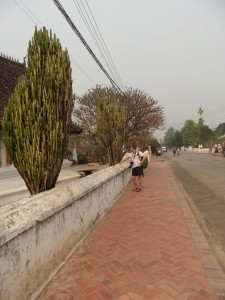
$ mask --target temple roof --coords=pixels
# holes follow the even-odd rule
[[[18,61],[14,60],[10,57],[10,58],[0,54],[0,129],[1,127],[1,121],[3,117],[4,111],[5,106],[6,106],[11,95],[13,93],[18,81],[18,79],[25,71],[26,67],[25,63],[19,63]],[[80,134],[83,130],[74,123],[73,122],[70,128],[70,134]]]
[[[18,79],[25,71],[26,66],[25,63],[19,63],[19,62],[5,56],[4,57],[1,53],[0,58],[0,121],[3,117],[3,115],[4,109],[7,104],[10,97],[14,90],[16,85],[17,85]]]

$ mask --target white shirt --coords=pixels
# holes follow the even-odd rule
[[[132,153],[127,153],[128,157],[129,156],[131,161],[134,162],[133,167],[133,168],[138,167],[141,165],[140,157],[143,157],[144,155],[144,153],[138,150],[137,150],[135,154],[131,152]]]

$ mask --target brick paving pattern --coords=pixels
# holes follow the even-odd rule
[[[111,299],[128,300],[154,299],[159,300],[182,300],[225,299],[225,277],[188,206],[180,189],[176,183],[166,163],[153,159],[145,173],[142,192],[133,192],[131,185],[101,222],[99,223],[80,247],[70,258],[39,297],[40,300],[70,300],[74,299],[91,300],[107,300]]]

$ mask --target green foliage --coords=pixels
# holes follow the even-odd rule
[[[192,120],[186,120],[180,132],[174,129],[175,128],[170,128],[166,133],[165,138],[165,142],[168,147],[172,145],[173,146],[179,147],[184,144],[184,146],[188,147],[189,146],[196,147],[200,144],[201,144],[205,147],[210,145],[213,136],[213,132],[208,126],[203,124],[202,119],[197,123]]]
[[[160,147],[160,145],[159,141],[155,138],[151,138],[151,144],[150,142],[151,147],[156,147],[154,148]]]
[[[114,165],[120,161],[123,147],[124,135],[125,115],[122,107],[116,99],[112,98],[110,99],[102,98],[97,102],[96,117],[97,128],[98,132],[102,134],[102,137],[107,148],[109,164]]]
[[[107,152],[106,150],[99,147],[97,147],[93,149],[93,153],[97,159],[97,161],[101,162],[99,163],[105,163],[106,165],[107,161]]]
[[[170,148],[174,146],[174,141],[175,129],[172,127],[168,129],[165,133],[164,138],[164,142],[167,147]]]
[[[182,147],[183,143],[183,138],[181,133],[179,132],[181,131],[176,130],[174,136],[174,146],[177,147]]]
[[[200,144],[204,147],[211,147],[212,144],[217,143],[217,138],[225,133],[225,123],[219,124],[217,128],[214,131],[206,125],[204,125],[204,121],[202,117],[204,110],[200,107],[198,110],[199,119],[197,123],[192,120],[186,120],[183,127],[180,131],[176,130],[172,127],[166,131],[164,139],[165,143],[169,148],[174,146],[179,147],[183,145],[187,147],[189,146],[196,147]]]
[[[182,134],[177,130],[172,127],[166,131],[164,138],[164,142],[165,144],[168,148],[177,147],[181,147],[183,145],[183,141]]]
[[[204,147],[209,146],[211,143],[211,141],[213,137],[213,133],[212,129],[211,129],[206,125],[202,125],[200,122],[197,127],[198,140],[198,144],[202,144],[203,146]]]
[[[198,130],[197,123],[192,120],[189,120],[185,121],[184,125],[181,130],[181,133],[183,138],[184,146],[188,147],[189,146],[197,147],[198,143],[199,145],[198,138]]]
[[[151,138],[149,145],[151,145],[151,149],[152,153],[155,153],[156,149],[159,148],[160,148],[160,144],[156,138]]]
[[[59,40],[44,28],[40,30],[35,29],[34,35],[32,39],[29,43],[28,52],[28,63],[26,71],[19,81],[12,95],[4,112],[3,123],[2,121],[4,141],[15,165],[25,182],[31,194],[35,194],[53,188],[56,183],[66,151],[73,99],[72,98],[72,84],[70,63],[67,50],[62,50]]]
[[[87,156],[80,154],[78,154],[78,164],[87,164],[88,162]]]
[[[216,128],[214,131],[214,132],[217,137],[221,136],[225,134],[225,123],[220,123]]]

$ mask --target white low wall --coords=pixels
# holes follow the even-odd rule
[[[9,204],[0,208],[0,300],[14,300],[29,299],[32,295],[46,280],[51,274],[63,261],[71,250],[75,249],[84,236],[86,236],[96,223],[110,208],[129,183],[131,174],[126,162],[123,166],[119,165],[105,169],[76,181],[72,184],[63,186],[59,186],[51,190],[19,201],[15,203]]]
[[[210,149],[208,148],[203,148],[201,149],[197,148],[189,147],[185,149],[188,151],[198,153],[210,153]]]

